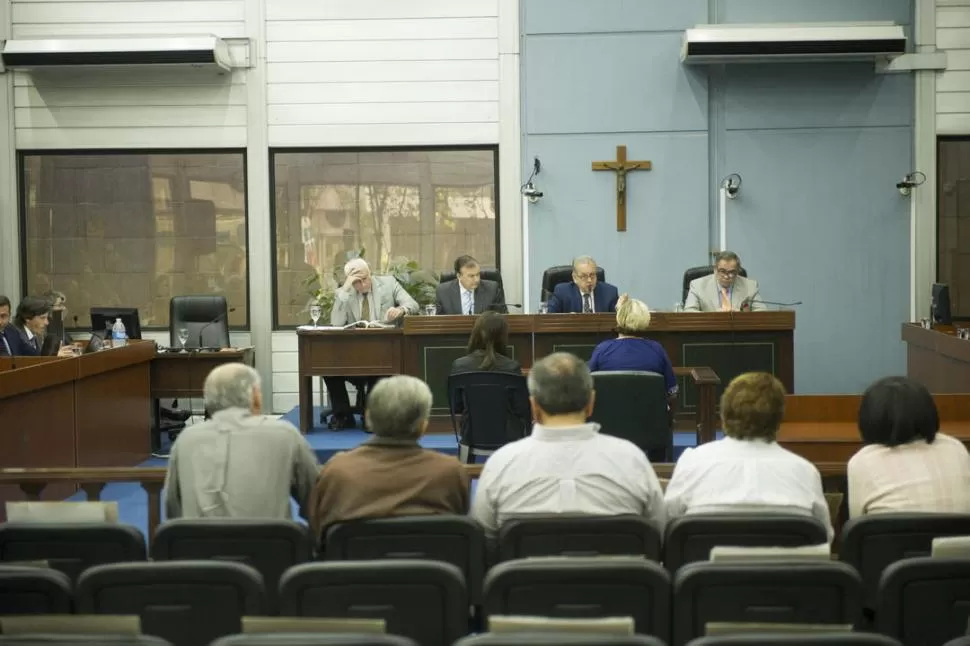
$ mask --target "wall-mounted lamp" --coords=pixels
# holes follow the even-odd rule
[[[528,199],[529,203],[534,204],[538,202],[544,195],[542,191],[537,188],[533,179],[541,172],[541,163],[538,157],[535,156],[532,171],[525,184],[522,185],[521,190],[522,195]]]
[[[721,183],[721,188],[723,188],[728,199],[737,199],[742,183],[742,177],[737,173],[732,173],[723,179]]]
[[[912,189],[921,185],[927,180],[925,174],[919,171],[914,171],[904,176],[904,179],[895,185],[900,194],[905,197],[911,195]]]

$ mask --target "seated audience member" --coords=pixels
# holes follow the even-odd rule
[[[3,332],[10,320],[11,312],[11,303],[8,297],[0,294],[0,356],[12,356],[12,348]]]
[[[618,291],[616,287],[608,283],[598,283],[597,274],[597,265],[594,259],[588,256],[581,256],[573,260],[573,282],[556,285],[547,304],[548,312],[553,313],[578,313],[615,312],[618,300]]]
[[[486,461],[473,501],[471,514],[483,527],[488,536],[495,537],[503,523],[511,519],[526,517],[567,515],[576,516],[608,516],[634,514],[645,517],[662,532],[664,524],[663,494],[657,477],[645,454],[630,441],[599,433],[599,424],[586,422],[593,409],[595,396],[591,374],[583,361],[570,353],[555,353],[535,363],[528,377],[531,404],[536,423],[530,436],[503,446]]]
[[[766,305],[760,301],[758,282],[739,275],[740,260],[737,254],[731,251],[722,251],[715,257],[715,266],[712,274],[691,281],[684,307],[685,311],[699,312],[718,311],[737,311],[748,308],[753,311],[766,310]]]
[[[208,375],[204,384],[205,407],[211,418],[187,428],[180,433],[171,450],[165,484],[165,507],[168,518],[236,518],[289,519],[291,515],[290,497],[295,498],[304,517],[308,516],[307,503],[319,473],[319,464],[313,451],[301,433],[289,423],[260,415],[262,403],[260,377],[254,369],[240,362],[218,366]]]
[[[361,258],[354,258],[344,265],[345,282],[335,293],[330,322],[332,326],[342,326],[359,321],[394,322],[407,313],[416,314],[419,309],[418,304],[393,276],[374,276],[366,262]],[[332,407],[332,420],[329,427],[337,429],[353,428],[357,425],[352,412],[346,386],[348,381],[354,384],[358,392],[358,399],[362,409],[368,393],[377,381],[377,377],[353,378],[330,376],[324,378]]]
[[[418,442],[428,427],[432,402],[431,391],[425,383],[415,377],[399,375],[381,380],[372,391],[365,416],[367,426],[374,435],[367,442],[349,451],[336,454],[324,466],[311,499],[311,526],[321,545],[330,526],[345,521],[401,516],[467,513],[469,501],[469,480],[461,463],[454,457],[421,447]]]
[[[876,382],[865,391],[859,410],[858,425],[864,446],[848,461],[847,470],[849,515],[855,517],[866,514],[920,512],[970,514],[970,455],[962,442],[939,431],[939,416],[933,397],[924,386],[906,377],[887,377]]]
[[[619,298],[616,317],[618,337],[612,340],[602,341],[594,350],[588,365],[592,372],[603,371],[645,371],[657,373],[664,376],[667,393],[671,400],[675,399],[678,389],[677,383],[670,360],[662,345],[645,337],[651,318],[650,312],[646,304],[639,300],[630,298],[625,294]]]
[[[666,512],[669,520],[689,514],[792,513],[815,517],[825,525],[831,541],[833,530],[819,472],[812,463],[780,446],[775,439],[783,418],[785,390],[781,382],[768,373],[746,373],[732,380],[722,396],[720,406],[725,438],[686,450],[678,460],[665,493]]]
[[[12,356],[40,356],[44,335],[48,325],[51,305],[46,298],[36,297],[26,297],[19,303],[13,322],[5,326],[2,331]],[[73,356],[73,347],[62,345],[57,352],[58,356]]]
[[[464,255],[455,260],[454,267],[457,279],[447,281],[438,285],[436,292],[436,300],[437,314],[446,315],[465,315],[480,314],[487,311],[507,313],[503,290],[497,281],[481,279],[481,269],[477,260],[469,255]]]
[[[476,319],[471,333],[467,349],[468,354],[455,360],[452,365],[451,374],[457,374],[474,371],[491,371],[521,374],[521,367],[519,363],[507,356],[508,338],[509,329],[506,318],[494,312],[486,312]]]

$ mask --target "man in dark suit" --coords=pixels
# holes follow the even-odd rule
[[[594,259],[588,256],[580,256],[573,261],[573,282],[557,284],[547,304],[549,313],[592,313],[615,312],[619,295],[616,287],[608,283],[597,283],[597,265]]]
[[[9,322],[11,314],[11,303],[8,297],[0,294],[0,356],[11,356],[12,352],[9,344],[3,332]]]
[[[507,313],[507,307],[505,303],[504,293],[500,285],[495,281],[481,279],[481,270],[478,261],[469,255],[462,255],[455,261],[454,267],[457,278],[443,283],[438,286],[436,294],[437,313],[449,315],[465,315],[480,314],[486,311],[494,311],[500,313]]]

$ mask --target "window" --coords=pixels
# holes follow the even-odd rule
[[[319,151],[277,151],[272,155],[275,217],[276,327],[295,326],[309,321],[306,311],[310,296],[307,280],[319,274],[326,283],[339,279],[344,263],[360,250],[376,274],[401,261],[414,261],[424,271],[436,274],[452,270],[455,257],[466,253],[476,257],[484,267],[498,267],[498,228],[496,178],[497,152],[496,147],[405,150]]]
[[[106,306],[138,307],[144,328],[167,328],[170,297],[193,294],[224,294],[234,311],[229,316],[230,326],[245,327],[248,321],[247,235],[244,154],[238,151],[134,152],[85,152],[21,154],[22,199],[22,230],[25,237],[24,276],[27,294],[39,294],[51,289],[66,293],[69,310],[67,320],[77,315],[79,327],[89,327],[88,308]]]
[[[970,137],[940,137],[938,142],[937,273],[937,282],[950,284],[951,312],[954,318],[970,319]]]

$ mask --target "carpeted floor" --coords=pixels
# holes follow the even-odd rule
[[[120,522],[127,523],[139,528],[143,533],[147,533],[147,494],[137,483],[114,483],[106,486],[102,493],[102,501],[118,501]],[[307,435],[307,439],[321,463],[325,462],[337,452],[349,450],[366,441],[371,435],[360,428],[335,431],[316,425]],[[435,450],[449,455],[458,455],[458,445],[454,434],[434,434],[421,437],[420,444],[426,448]],[[695,434],[679,432],[674,434],[674,456],[675,462],[686,448],[695,446]],[[138,466],[144,467],[167,467],[167,460],[163,458],[151,458]],[[281,417],[295,426],[299,424],[299,409],[295,408]],[[85,494],[81,491],[69,500],[81,501],[85,500]],[[319,424],[319,410],[314,410],[314,423]],[[167,438],[163,438],[163,452],[168,452]],[[294,504],[294,517],[298,519],[298,515]]]

